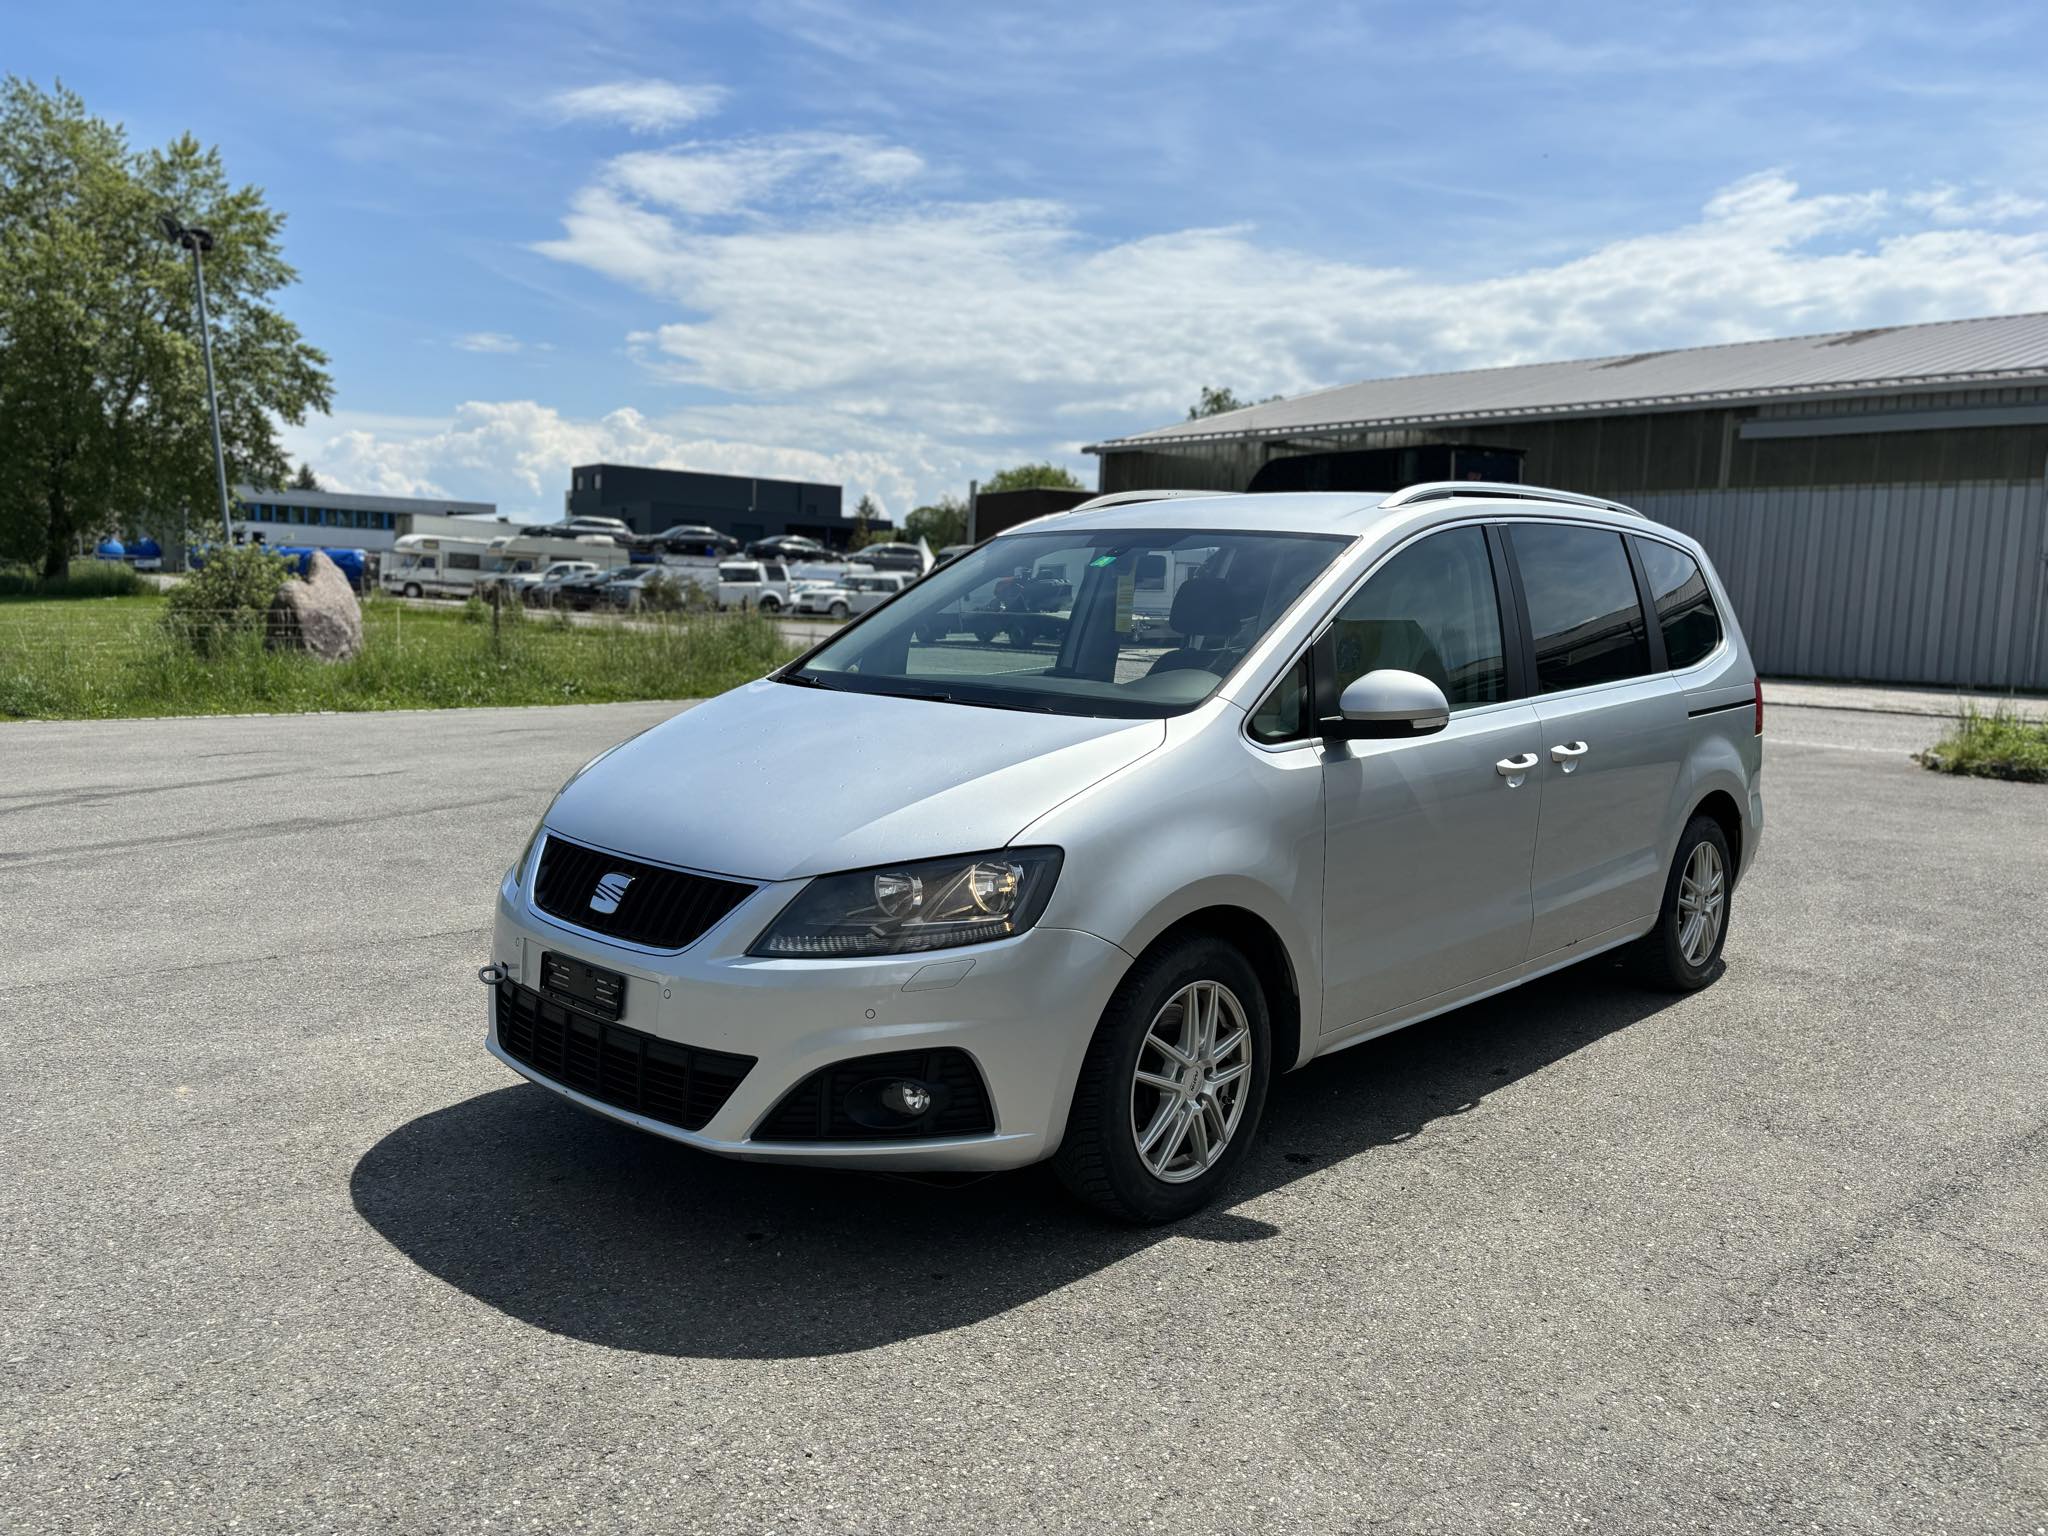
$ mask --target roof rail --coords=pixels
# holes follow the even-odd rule
[[[1100,509],[1105,507],[1165,499],[1210,497],[1241,494],[1236,492],[1184,489],[1149,489],[1125,491],[1100,495],[1064,510],[1071,512]]]
[[[1644,516],[1636,509],[1615,501],[1546,487],[1502,482],[1464,481],[1435,481],[1415,484],[1394,492],[1382,501],[1381,507],[1395,507],[1455,498],[1508,499],[1575,505],[1611,511],[1637,517]]]

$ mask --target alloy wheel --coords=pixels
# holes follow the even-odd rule
[[[1721,855],[1711,842],[1702,841],[1694,847],[1682,876],[1678,894],[1679,948],[1689,966],[1700,967],[1713,953],[1725,918],[1726,902],[1725,872]]]
[[[1131,1090],[1130,1128],[1139,1156],[1148,1173],[1166,1183],[1184,1183],[1206,1173],[1224,1153],[1242,1121],[1251,1079],[1252,1036],[1242,1004],[1228,986],[1206,979],[1181,988],[1156,1014],[1139,1049]]]

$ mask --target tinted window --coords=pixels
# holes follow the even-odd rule
[[[1340,689],[1372,670],[1390,668],[1415,672],[1437,683],[1454,709],[1504,699],[1506,679],[1502,633],[1492,567],[1483,531],[1475,526],[1431,535],[1392,558],[1345,606],[1333,623],[1330,638],[1335,686]]]
[[[450,553],[448,560],[449,569],[469,569],[473,570],[481,568],[481,559],[478,555],[466,553]]]
[[[1636,544],[1644,565],[1663,637],[1668,665],[1675,670],[1693,665],[1711,653],[1720,641],[1722,629],[1701,569],[1691,557],[1672,546],[1648,539],[1637,539]]]
[[[1539,692],[1559,691],[1643,675],[1649,671],[1647,632],[1622,537],[1618,532],[1562,525],[1516,524],[1509,529],[1529,611]]]

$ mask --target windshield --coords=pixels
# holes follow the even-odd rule
[[[1349,541],[1339,536],[1215,531],[1078,529],[1002,536],[939,569],[827,643],[783,681],[848,690],[1076,715],[1157,718],[1190,710],[1208,696]]]

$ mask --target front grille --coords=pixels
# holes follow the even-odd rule
[[[562,921],[621,941],[657,949],[680,949],[692,943],[751,894],[754,886],[652,865],[546,835],[535,876],[533,902],[538,909]],[[594,898],[616,903],[609,913],[592,908]]]
[[[496,1014],[499,1043],[510,1056],[548,1078],[598,1101],[686,1130],[698,1131],[718,1112],[757,1060],[753,1057],[685,1046],[570,1010],[508,980],[498,985]]]
[[[969,1055],[956,1047],[860,1057],[815,1071],[787,1094],[754,1131],[752,1140],[772,1142],[855,1141],[957,1137],[992,1133],[995,1125],[992,1106],[981,1074]],[[845,1100],[850,1091],[873,1078],[915,1078],[940,1090],[931,1111],[918,1120],[882,1129],[860,1123],[848,1113]]]

